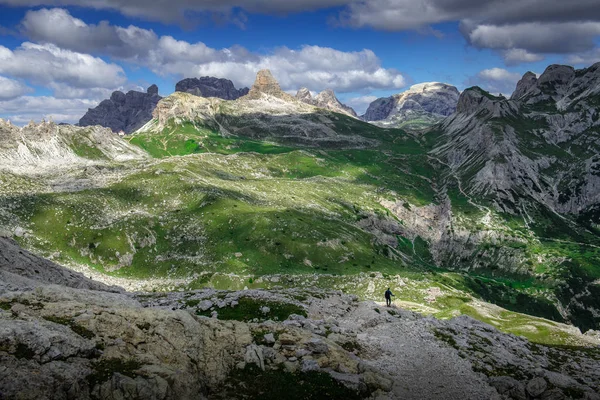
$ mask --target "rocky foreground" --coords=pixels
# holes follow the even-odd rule
[[[0,399],[161,399],[282,398],[467,399],[600,399],[600,349],[592,338],[588,338],[589,347],[559,348],[536,345],[516,336],[503,334],[492,327],[467,317],[441,321],[393,307],[389,308],[372,302],[361,302],[351,295],[302,289],[262,291],[252,290],[233,292],[208,289],[191,292],[159,293],[131,293],[93,281],[22,250],[11,239],[0,239]]]

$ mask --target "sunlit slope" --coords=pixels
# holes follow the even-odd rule
[[[404,294],[402,300],[435,314],[448,315],[458,311],[470,312],[471,295],[509,309],[560,321],[570,321],[585,329],[594,327],[594,280],[598,278],[596,237],[575,219],[550,212],[534,198],[524,214],[498,208],[488,196],[468,190],[463,173],[447,166],[448,133],[440,128],[418,136],[396,129],[385,129],[304,104],[263,97],[229,102],[178,93],[161,101],[153,120],[127,140],[154,158],[124,162],[108,160],[93,167],[50,172],[43,176],[4,173],[0,212],[2,226],[27,247],[68,265],[79,264],[116,277],[173,280],[195,287],[206,285],[243,287],[257,285],[262,276],[283,275],[276,285],[312,284],[329,286],[373,298],[386,284],[399,278],[422,282]],[[428,287],[449,287],[458,292],[430,299]],[[294,277],[314,277],[317,281],[298,281]],[[559,231],[562,236],[547,235],[549,230]]]

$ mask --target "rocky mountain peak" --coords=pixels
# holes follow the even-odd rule
[[[511,99],[516,100],[520,98],[528,92],[531,88],[535,86],[538,80],[536,74],[530,71],[525,73],[521,79],[517,84],[516,88],[511,97]]]
[[[123,92],[119,91],[115,91],[111,94],[110,101],[117,103],[124,103],[125,101],[126,96]]]
[[[155,84],[154,84],[147,88],[147,94],[154,95],[158,95],[159,90],[157,85]]]
[[[308,89],[304,87],[300,89],[299,89],[295,97],[296,97],[297,100],[310,104],[313,99],[309,89]]]
[[[407,124],[412,125],[412,121],[420,122],[415,127],[421,128],[425,125],[430,125],[439,121],[454,112],[459,98],[458,89],[454,86],[438,82],[426,82],[414,85],[404,92],[385,98],[380,98],[371,103],[362,118],[367,121],[380,121],[381,126],[395,126],[408,128]]]
[[[563,95],[568,89],[568,87],[575,77],[575,71],[573,67],[564,65],[550,65],[539,78],[537,82],[537,87],[544,93],[551,95]]]
[[[282,91],[282,90],[278,82],[273,76],[270,70],[264,69],[257,72],[256,79],[247,96],[249,99],[258,99],[262,97],[262,95],[267,95],[279,98],[288,101],[293,101],[294,97]]]
[[[102,101],[97,107],[89,109],[87,113],[80,119],[79,126],[91,126],[98,125],[109,128],[114,132],[120,132],[131,133],[138,129],[152,119],[152,113],[162,97],[158,95],[158,87],[155,85],[151,85],[146,92],[132,91],[125,93],[118,91],[113,92],[110,98]]]
[[[473,114],[478,113],[484,110],[496,117],[501,117],[511,115],[518,111],[518,107],[515,102],[506,100],[507,98],[495,96],[477,86],[475,86],[464,90],[460,95],[456,108],[456,112],[460,114]]]
[[[232,81],[227,79],[211,77],[205,76],[206,77],[194,78],[187,78],[177,82],[175,90],[178,92],[184,92],[203,97],[214,97],[226,100],[235,100],[247,94],[249,90],[248,88],[236,89]]]
[[[296,99],[302,102],[318,107],[327,109],[331,111],[348,115],[353,117],[357,117],[356,112],[350,107],[340,102],[337,98],[334,91],[331,89],[326,89],[318,94],[313,98],[310,92],[307,88],[301,88],[296,95]]]

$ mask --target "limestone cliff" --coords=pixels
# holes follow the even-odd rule
[[[327,89],[319,93],[313,98],[310,92],[307,88],[301,88],[296,95],[296,99],[305,103],[309,104],[335,112],[345,114],[352,117],[357,117],[356,112],[350,107],[340,102],[337,98],[333,90]]]
[[[417,129],[425,128],[438,122],[445,117],[450,115],[455,111],[459,96],[458,90],[453,86],[437,82],[429,82],[411,86],[407,91],[390,97],[377,99],[371,104],[362,118],[366,121],[372,122],[385,127],[401,127]]]
[[[125,93],[118,91],[113,92],[110,98],[101,102],[97,107],[89,109],[87,113],[80,119],[79,126],[90,126],[99,125],[109,128],[114,132],[120,132],[131,133],[138,129],[146,123],[152,118],[152,112],[161,98],[158,93],[158,88],[155,84],[148,88],[146,93],[133,90]]]
[[[249,88],[236,89],[232,81],[225,79],[221,79],[213,77],[201,77],[199,78],[187,78],[180,81],[176,84],[175,91],[189,93],[197,96],[208,97],[214,97],[226,100],[235,100],[249,93]]]

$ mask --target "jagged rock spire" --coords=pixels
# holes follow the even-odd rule
[[[292,96],[282,91],[278,81],[273,76],[270,70],[266,69],[258,71],[255,82],[249,92],[247,97],[251,99],[260,99],[264,94],[279,98],[288,101],[293,101],[294,99]]]

